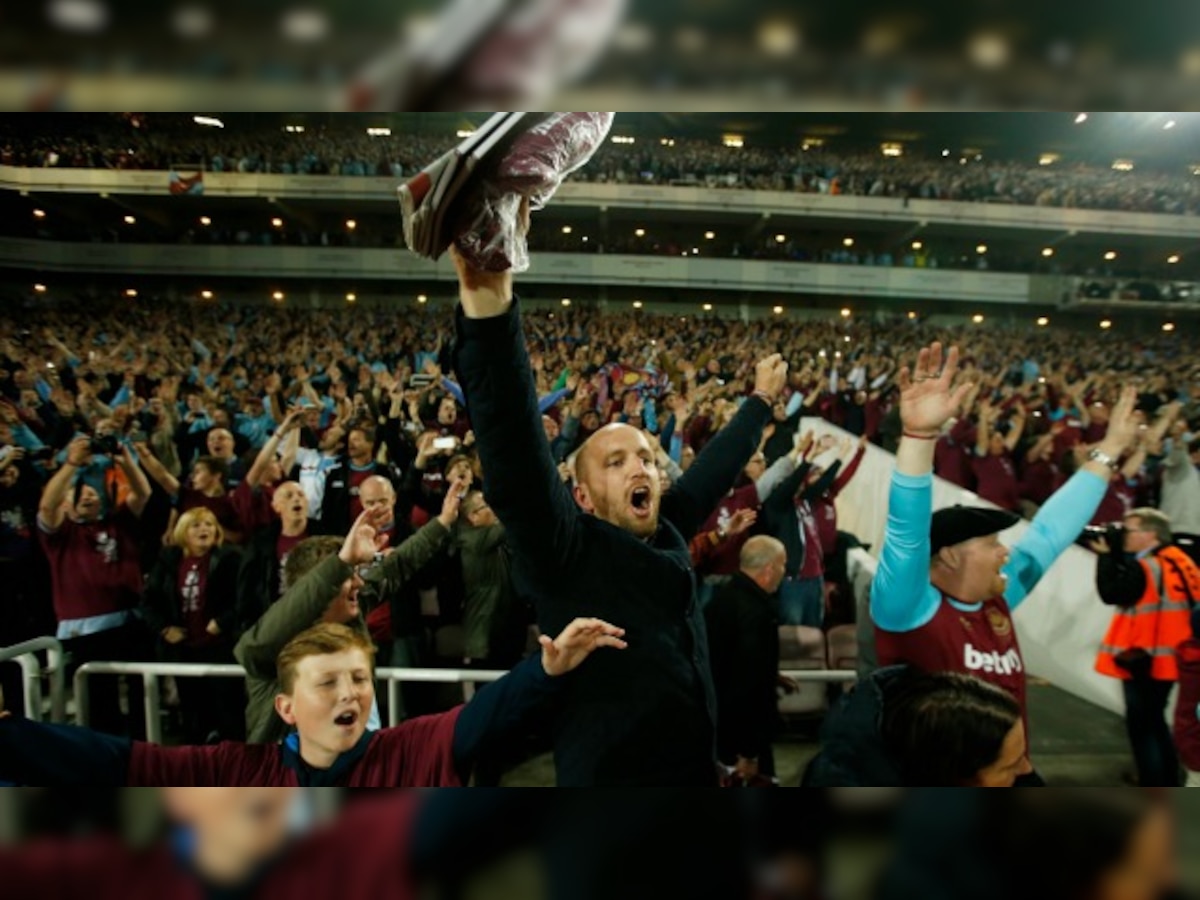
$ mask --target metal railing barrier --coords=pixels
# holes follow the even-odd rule
[[[22,669],[23,693],[26,718],[41,722],[43,702],[42,680],[45,676],[50,678],[51,722],[64,722],[66,715],[64,653],[62,643],[53,637],[44,636],[7,647],[0,647],[0,662],[15,661]],[[47,655],[47,662],[44,667],[36,654],[44,650]]]

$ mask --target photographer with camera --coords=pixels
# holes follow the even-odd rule
[[[1136,762],[1139,784],[1144,787],[1174,787],[1179,785],[1178,758],[1165,716],[1169,694],[1180,676],[1175,650],[1192,636],[1191,615],[1200,596],[1200,570],[1185,552],[1174,546],[1169,520],[1163,513],[1150,507],[1131,510],[1121,522],[1107,526],[1105,536],[1093,539],[1089,545],[1098,554],[1097,586],[1103,602],[1118,607],[1097,656],[1096,671],[1122,680],[1126,706],[1126,724]]]

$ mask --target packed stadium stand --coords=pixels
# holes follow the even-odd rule
[[[899,787],[933,777],[912,757],[951,740],[941,731],[904,732],[917,696],[986,706],[1004,726],[974,766],[945,783],[1178,786],[1200,771],[1200,363],[1192,346],[1200,308],[1200,163],[1187,155],[1200,118],[1116,113],[1069,116],[618,114],[602,145],[531,218],[530,265],[495,310],[488,297],[510,290],[453,252],[431,260],[407,249],[397,189],[486,123],[483,115],[56,115],[0,117],[0,573],[11,600],[0,607],[0,683],[11,717],[0,726],[0,782],[23,780],[6,766],[4,730],[69,719],[104,735],[135,737],[126,783],[153,783],[154,747],[287,746],[300,720],[287,704],[308,654],[375,654],[374,698],[351,714],[364,781],[340,780],[299,750],[302,784],[472,783],[518,785],[675,783],[719,761],[718,782]],[[617,512],[594,487],[596,447],[617,434],[634,435],[663,502],[663,526],[641,534],[642,499]],[[634,533],[686,575],[677,617],[658,619],[629,600],[669,578],[628,548],[601,565],[577,548]],[[388,769],[371,737],[423,721],[404,771]],[[523,502],[538,511],[550,549],[530,545]],[[591,597],[610,578],[614,595],[611,607]]]

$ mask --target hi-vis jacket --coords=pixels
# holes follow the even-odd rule
[[[1119,610],[1114,616],[1100,649],[1095,668],[1102,674],[1127,680],[1132,677],[1128,669],[1118,663],[1117,658],[1127,651],[1140,649],[1150,656],[1149,675],[1156,680],[1175,681],[1180,677],[1175,653],[1178,646],[1192,637],[1190,614],[1193,603],[1200,598],[1200,570],[1182,550],[1174,547],[1161,547],[1150,556],[1138,561],[1141,572],[1141,593],[1135,604]],[[1101,569],[1102,593],[1105,579]]]

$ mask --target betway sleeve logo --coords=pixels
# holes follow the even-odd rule
[[[1002,655],[996,651],[986,652],[977,650],[974,646],[969,643],[964,647],[964,667],[971,672],[980,672],[1007,675],[1023,672],[1023,665],[1021,657],[1015,648]]]

